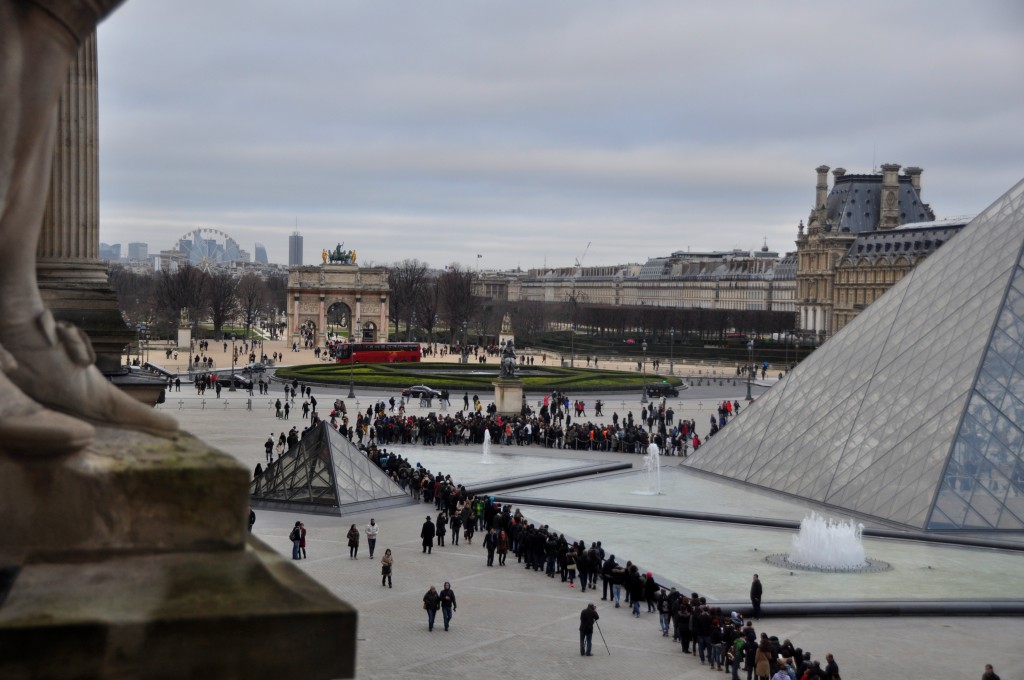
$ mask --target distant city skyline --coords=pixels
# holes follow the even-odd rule
[[[318,0],[295,7],[260,0],[126,2],[99,30],[101,239],[110,243],[144,240],[154,244],[202,226],[227,232],[247,248],[264,243],[271,262],[288,262],[288,236],[297,228],[304,236],[303,261],[318,263],[321,249],[343,242],[365,265],[417,258],[438,269],[452,263],[490,269],[572,266],[591,242],[585,264],[637,263],[666,252],[770,248],[781,253],[794,250],[798,223],[813,208],[815,167],[822,164],[868,174],[888,161],[923,167],[923,197],[939,218],[975,214],[1021,177],[1024,140],[1017,129],[1024,91],[1011,85],[1024,58],[1024,9],[1009,0],[983,0],[972,4],[923,2],[804,5],[681,3],[671,1],[489,4],[453,1],[444,12],[429,3],[341,4]]]

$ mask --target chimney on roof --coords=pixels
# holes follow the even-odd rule
[[[921,191],[921,175],[923,171],[921,167],[908,167],[904,169],[904,175],[909,177],[912,185],[920,199]]]
[[[838,181],[841,178],[846,174],[846,169],[841,167],[837,167],[837,168],[833,170],[833,174],[834,180]]]
[[[817,176],[816,195],[815,208],[819,209],[824,207],[826,203],[828,189],[827,182],[827,174],[830,168],[826,165],[822,165],[816,168]]]
[[[897,227],[900,223],[899,196],[899,179],[898,175],[901,165],[892,163],[882,164],[882,184],[880,202],[879,229],[891,229]]]

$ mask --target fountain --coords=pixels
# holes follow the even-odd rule
[[[866,558],[862,537],[863,525],[850,520],[842,521],[827,519],[813,511],[810,516],[804,518],[801,522],[799,533],[792,538],[789,555],[771,555],[766,559],[769,563],[784,567],[815,571],[840,572],[883,571],[890,568],[887,563]]]
[[[637,493],[644,495],[658,495],[661,493],[660,480],[660,448],[653,442],[648,446],[647,453],[644,457],[643,467],[644,471],[644,478],[646,482],[646,489]]]
[[[491,437],[489,429],[485,429],[484,439],[482,447],[482,457],[480,463],[483,464],[494,464],[495,462],[491,455]]]

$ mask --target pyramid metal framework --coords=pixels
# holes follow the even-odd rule
[[[1024,180],[988,208],[945,245],[906,276],[684,462],[691,467],[912,528],[925,530],[1024,531],[1024,200]]]
[[[250,483],[250,497],[254,507],[340,515],[343,509],[350,512],[363,507],[379,507],[407,502],[410,497],[358,448],[325,422],[303,435],[301,441]]]

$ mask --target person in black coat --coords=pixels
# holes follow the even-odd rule
[[[580,652],[581,656],[592,656],[592,637],[595,621],[600,618],[597,612],[595,604],[591,603],[581,612],[579,629],[580,633]]]
[[[751,586],[750,595],[753,611],[752,615],[755,620],[759,620],[761,612],[761,604],[763,588],[759,578],[758,574],[754,574]]]
[[[421,535],[423,550],[424,553],[430,554],[432,550],[432,547],[435,535],[435,528],[432,520],[430,516],[427,516],[421,530]]]

